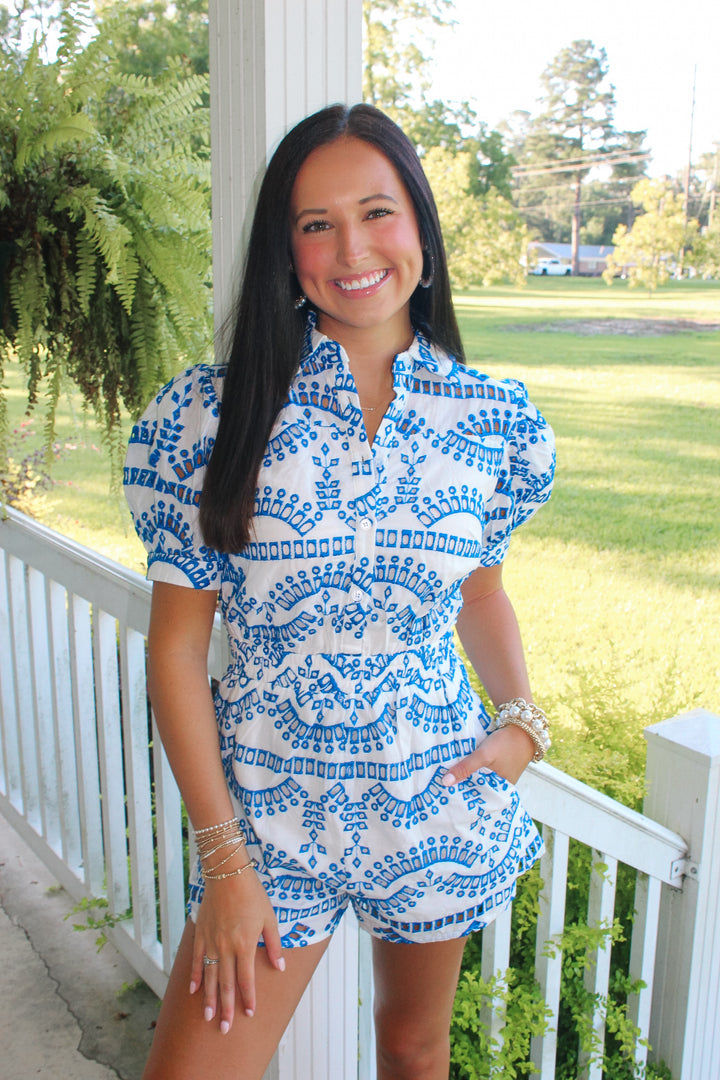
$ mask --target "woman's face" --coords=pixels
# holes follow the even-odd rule
[[[419,230],[412,202],[398,172],[381,151],[357,138],[345,136],[312,152],[299,170],[292,193],[290,230],[294,270],[305,295],[318,310],[318,329],[341,342],[360,332],[371,331],[392,348],[404,347],[410,334],[409,300],[422,274],[423,255]]]

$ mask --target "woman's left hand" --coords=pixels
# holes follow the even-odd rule
[[[450,787],[466,779],[479,768],[488,768],[510,782],[515,784],[535,754],[535,747],[531,738],[521,729],[514,725],[508,725],[493,732],[469,755],[453,764],[444,775],[441,782],[445,786]]]

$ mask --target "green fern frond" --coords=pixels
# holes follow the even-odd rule
[[[56,147],[67,143],[81,141],[96,135],[96,129],[91,119],[83,113],[77,113],[63,119],[51,128],[28,138],[18,138],[15,161],[15,170],[20,173],[25,167],[36,162]]]
[[[77,269],[75,281],[81,309],[85,315],[89,315],[89,302],[95,288],[97,276],[97,258],[95,244],[87,232],[83,231],[78,236],[76,248]]]

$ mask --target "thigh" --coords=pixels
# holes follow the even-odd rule
[[[411,944],[390,942],[373,937],[373,962],[376,1024],[379,1038],[403,1031],[408,1039],[417,1038],[432,1040],[446,1038],[450,1027],[453,1006],[464,948],[467,939],[463,937],[447,941]]]
[[[218,1019],[209,1022],[204,1020],[202,989],[191,995],[189,991],[194,923],[187,922],[163,1001],[150,1054],[143,1080],[202,1080],[205,1076],[218,1080],[260,1080],[295,1009],[314,971],[329,943],[329,938],[312,945],[284,950],[286,972],[278,972],[267,960],[264,948],[259,948],[256,965],[257,1005],[254,1018],[249,1018],[239,1011],[228,1034],[220,1035]]]

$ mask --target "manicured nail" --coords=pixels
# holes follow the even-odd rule
[[[191,981],[189,990],[191,994],[195,993],[197,989],[197,985],[195,981]]]
[[[279,971],[284,972],[286,968],[286,965],[284,957],[280,957],[276,962],[276,966]]]
[[[245,1014],[250,1018],[254,1017],[254,1010],[249,1008],[245,1008]]]
[[[204,1017],[206,1021],[211,1021],[214,1016],[214,1010],[211,1006],[206,1006],[204,1013]]]
[[[447,787],[451,787],[455,785],[457,781],[455,776],[450,772],[446,772],[441,779],[441,785]]]
[[[220,1025],[220,1032],[224,1035],[228,1033],[230,1029],[230,1025],[228,1021],[223,1020]]]

